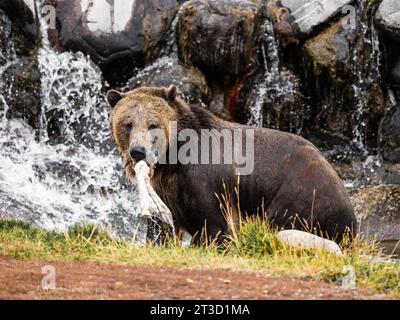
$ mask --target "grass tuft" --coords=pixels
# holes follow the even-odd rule
[[[275,232],[270,228],[269,224],[257,217],[247,219],[243,222],[242,220],[238,229],[233,231],[230,236],[228,236],[227,249],[230,253],[257,258],[261,258],[268,255],[273,255],[282,250],[284,246],[277,237]]]
[[[111,243],[114,241],[110,235],[105,230],[98,226],[93,224],[75,224],[74,226],[70,227],[65,236],[70,241],[83,241],[89,243]]]

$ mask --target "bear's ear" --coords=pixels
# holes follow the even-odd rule
[[[113,109],[117,103],[124,97],[124,94],[115,90],[111,90],[107,92],[106,98],[109,104]]]
[[[166,98],[169,102],[173,102],[176,98],[178,89],[177,88],[176,86],[172,85],[166,90]]]

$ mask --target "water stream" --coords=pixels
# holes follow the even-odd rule
[[[101,74],[88,58],[81,53],[58,52],[50,47],[47,35],[47,25],[42,17],[40,24],[42,40],[38,56],[38,62],[41,75],[41,111],[39,128],[34,129],[22,120],[7,118],[7,100],[10,88],[4,85],[0,89],[0,97],[3,107],[0,117],[0,212],[11,218],[21,218],[46,229],[62,231],[79,222],[90,222],[102,225],[112,233],[120,236],[131,237],[137,233],[137,240],[142,240],[143,231],[138,223],[136,211],[136,193],[133,186],[126,181],[123,175],[122,161],[113,148],[109,131],[108,117],[109,109],[105,101]],[[6,23],[10,28],[8,46],[3,54],[7,63],[0,67],[0,78],[9,66],[18,62],[18,57],[14,54],[10,21]]]
[[[280,72],[280,63],[278,47],[273,28],[273,23],[267,19],[264,23],[262,27],[264,38],[261,48],[262,57],[263,59],[264,75],[262,80],[258,87],[255,100],[252,107],[250,107],[248,125],[260,127],[264,126],[269,127],[268,121],[265,121],[263,114],[264,104],[268,101],[277,101],[283,98],[292,96],[295,89],[295,85],[290,79]]]

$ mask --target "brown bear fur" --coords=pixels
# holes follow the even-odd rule
[[[271,224],[280,228],[309,229],[311,225],[323,236],[340,241],[348,229],[353,236],[356,230],[356,220],[353,209],[345,189],[339,177],[321,153],[309,142],[297,135],[264,128],[254,128],[255,148],[255,165],[253,174],[240,177],[239,192],[240,209],[243,215],[260,214],[262,206]],[[228,231],[227,223],[220,209],[220,202],[215,195],[224,193],[223,181],[232,199],[236,197],[234,189],[238,182],[232,165],[201,165],[191,164],[185,165],[179,164],[157,164],[151,182],[160,197],[170,209],[173,214],[177,230],[184,228],[193,236],[200,235],[205,229],[209,238],[221,240]],[[140,144],[140,131],[146,131],[149,124],[155,122],[168,137],[168,121],[177,121],[178,131],[189,128],[199,131],[203,129],[232,129],[237,128],[250,129],[250,127],[224,121],[203,108],[198,106],[189,106],[176,96],[176,87],[167,88],[141,88],[125,93],[110,91],[107,96],[109,102],[113,109],[110,120],[111,130],[117,146],[125,162],[127,176],[133,180],[134,176],[132,168],[134,162],[130,156],[130,147],[133,140]],[[165,153],[170,146],[166,145]]]

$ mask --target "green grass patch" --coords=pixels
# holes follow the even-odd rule
[[[65,233],[50,232],[39,229],[22,222],[0,220],[0,255],[21,259],[29,258],[50,261],[88,261],[113,264],[132,265],[145,265],[197,269],[228,269],[234,271],[255,271],[268,274],[301,278],[306,277],[336,283],[346,274],[345,270],[351,267],[355,272],[357,286],[372,289],[385,294],[400,296],[400,261],[385,259],[374,242],[356,239],[351,247],[345,248],[341,257],[329,252],[317,250],[306,250],[290,248],[279,242],[274,231],[269,228],[268,224],[260,219],[244,221],[231,236],[231,238],[222,249],[212,244],[207,246],[184,248],[179,243],[171,241],[165,246],[155,246],[151,245],[141,246],[126,240],[116,240],[100,228],[93,225],[76,225]]]

